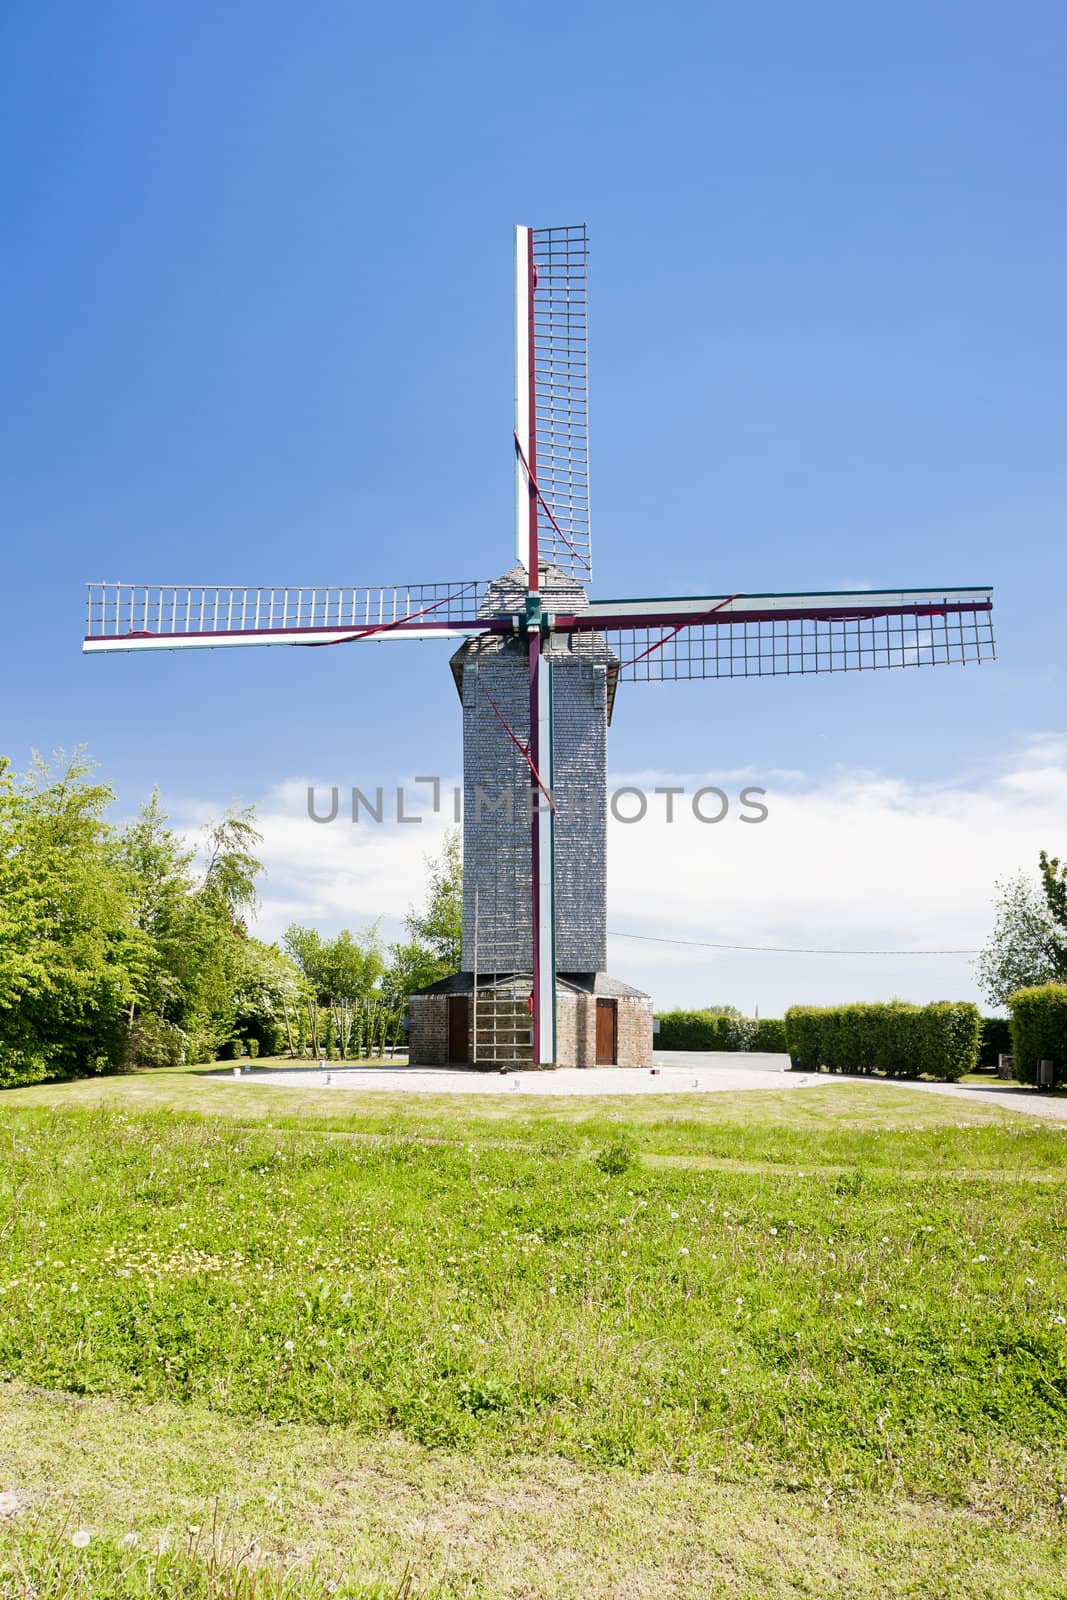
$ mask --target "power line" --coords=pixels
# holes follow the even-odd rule
[[[613,930],[608,930],[609,937],[729,951],[825,955],[836,956],[915,957],[950,956],[971,956],[979,954],[978,950],[962,949],[922,950],[871,950],[798,947],[754,946],[706,941],[660,937]]]

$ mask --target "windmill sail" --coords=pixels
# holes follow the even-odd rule
[[[287,587],[89,583],[84,652],[260,645],[316,645],[368,639],[458,637],[484,629],[486,621],[478,615],[490,588],[484,580],[462,582],[387,586]]]
[[[523,498],[532,491],[538,558],[588,582],[592,575],[589,492],[588,409],[587,232],[584,225],[517,230],[516,357],[517,553],[520,560],[527,561],[528,523]]]
[[[590,630],[600,632],[618,657],[617,677],[626,681],[647,682],[820,673],[978,662],[996,658],[990,588],[839,593],[715,596],[593,602],[578,616],[553,618],[554,627],[575,633]]]

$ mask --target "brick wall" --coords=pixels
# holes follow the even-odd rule
[[[565,991],[559,994],[557,1005],[557,1064],[562,1066],[593,1067],[596,1061],[596,996]],[[409,1058],[412,1065],[439,1066],[448,1064],[448,995],[412,996],[410,1004]],[[616,1000],[617,1065],[627,1067],[649,1067],[652,1062],[652,998],[643,996],[620,996]]]
[[[411,1065],[441,1066],[447,1064],[448,1030],[448,997],[441,995],[412,996],[409,1006],[409,1061]]]

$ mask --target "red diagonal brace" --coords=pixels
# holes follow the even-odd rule
[[[482,685],[483,692],[488,700],[501,724],[525,760],[538,786],[547,799],[553,813],[556,814],[556,807],[552,794],[545,785],[529,753],[528,746],[524,746],[507,722],[489,691]]]

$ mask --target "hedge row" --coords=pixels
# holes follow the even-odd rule
[[[814,1071],[826,1066],[832,1072],[868,1073],[879,1072],[891,1076],[916,1078],[923,1074],[952,1081],[975,1069],[978,1057],[980,1022],[977,1007],[968,1003],[939,1002],[920,1007],[898,1002],[878,1004],[857,1004],[834,1007],[790,1007],[785,1016],[787,1047],[795,1069]]]
[[[1036,1084],[1038,1061],[1050,1058],[1056,1065],[1056,1081],[1063,1082],[1067,1077],[1067,984],[1049,984],[1016,990],[1008,999],[1011,1016],[1011,1031],[1017,1080],[1024,1083]]]
[[[658,1015],[660,1030],[655,1042],[659,1050],[721,1051],[755,1051],[781,1053],[786,1052],[785,1023],[780,1019],[750,1019],[731,1013],[721,1013],[708,1010],[676,1010]]]

